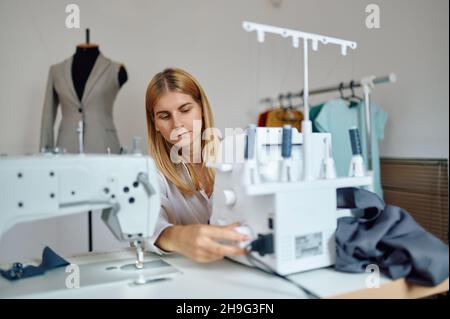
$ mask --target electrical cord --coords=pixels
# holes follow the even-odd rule
[[[294,285],[302,291],[307,295],[309,299],[320,299],[320,297],[303,286],[294,281],[286,276],[282,275],[273,269],[268,265],[262,261],[251,254],[252,250],[252,245],[253,247],[258,239],[245,246],[246,251],[247,249],[246,257],[249,263],[254,267],[268,274],[273,275],[282,279]],[[255,263],[258,263],[265,268],[260,267]]]

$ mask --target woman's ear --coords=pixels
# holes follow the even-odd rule
[[[153,124],[155,128],[155,131],[158,132],[159,132],[159,130],[156,124],[155,118],[154,117],[152,113]]]

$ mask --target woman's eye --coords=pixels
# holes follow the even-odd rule
[[[190,108],[185,108],[187,109],[182,109],[181,111],[182,113],[186,113],[190,111],[192,109]]]
[[[169,119],[169,116],[167,115],[160,115],[159,118],[160,119],[164,120]]]

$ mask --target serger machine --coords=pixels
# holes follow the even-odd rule
[[[264,239],[256,252],[251,253],[282,275],[333,265],[335,260],[335,232],[337,224],[337,217],[343,214],[336,207],[336,189],[344,187],[370,186],[372,178],[367,176],[337,178],[334,169],[331,150],[331,135],[327,133],[312,133],[310,154],[311,162],[309,174],[304,174],[303,155],[304,147],[303,134],[291,127],[275,128],[250,126],[245,134],[235,135],[227,137],[221,142],[221,150],[218,162],[209,166],[216,167],[215,191],[211,223],[223,225],[239,222],[238,231],[248,234],[253,239]],[[244,255],[234,259],[244,263],[249,263]]]

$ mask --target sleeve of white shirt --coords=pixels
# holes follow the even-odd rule
[[[160,255],[168,254],[169,253],[161,249],[154,244],[162,232],[168,227],[174,225],[170,221],[169,216],[167,210],[170,210],[172,205],[171,204],[168,197],[168,186],[166,181],[162,174],[158,171],[158,179],[160,191],[161,203],[161,207],[160,212],[155,228],[153,235],[146,240],[146,244],[145,246],[148,251],[154,252]]]

